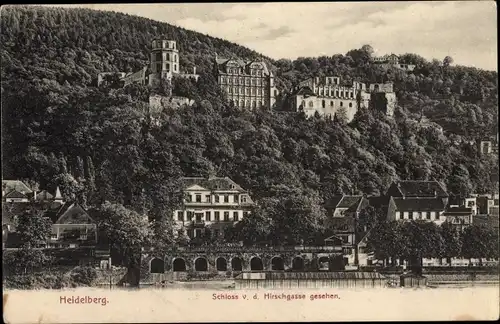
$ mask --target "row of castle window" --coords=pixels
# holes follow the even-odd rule
[[[170,61],[170,53],[155,53],[155,61],[161,61],[165,60]],[[173,54],[172,57],[172,61],[174,62],[178,62],[178,56],[175,54]]]
[[[168,63],[163,64],[161,63],[156,63],[156,72],[159,72],[163,70],[169,72],[170,70],[170,64]],[[176,72],[177,72],[177,64],[173,64],[173,71]]]
[[[223,218],[221,218],[221,212],[217,211],[213,211],[213,217],[214,215],[213,221],[232,221],[236,222],[240,220],[239,212],[234,210],[232,219],[230,219],[230,212],[228,211],[223,212]],[[177,221],[193,221],[193,218],[196,218],[196,221],[203,221],[203,213],[197,213],[190,211],[187,212],[186,219],[184,217],[184,211],[177,211]],[[212,221],[212,212],[207,210],[204,214],[204,221]],[[243,217],[246,217],[249,212],[245,211],[243,213]]]
[[[245,101],[243,100],[240,101],[240,105],[238,105],[238,100],[231,100],[230,102],[234,105],[240,107],[255,108],[260,107],[258,108],[263,107],[263,105],[262,101],[257,101],[257,102],[252,100],[251,102],[248,100],[247,100],[245,105]]]
[[[335,93],[335,97],[345,97],[354,98],[354,93],[352,92],[348,92],[336,90]],[[328,90],[319,89],[319,95],[322,96],[333,96],[333,92],[330,88],[329,92]]]
[[[195,196],[195,200],[193,201],[193,199],[192,195],[187,195],[186,198],[186,202],[190,203],[191,202],[195,202],[201,203],[202,201],[202,195],[200,194],[196,194]],[[224,204],[225,203],[229,203],[229,195],[224,195],[222,196]],[[219,203],[221,199],[219,198],[222,197],[218,195],[214,195],[214,201],[215,203]],[[202,202],[211,202],[211,195],[205,195],[205,200]],[[239,202],[239,195],[233,195],[233,202]],[[245,196],[241,196],[241,202],[245,203],[246,201],[247,203],[247,197]]]
[[[231,88],[233,87],[227,87],[227,92],[230,94],[234,94],[259,95],[263,95],[264,93],[264,89],[262,88],[246,88],[240,87],[238,92],[238,88],[237,87]]]
[[[265,83],[260,80],[262,79],[255,79],[245,78],[239,77],[241,78],[233,77],[234,78],[229,77],[228,76],[226,81],[226,77],[221,77],[221,84],[226,84],[227,80],[227,84],[242,85],[255,85],[259,86],[264,84]]]
[[[314,106],[314,101],[309,101],[308,106],[311,108],[315,107]],[[322,107],[325,108],[326,108],[326,101],[324,100],[322,100]],[[330,101],[330,107],[334,107],[334,101]],[[305,107],[306,105],[305,101],[302,101],[302,107]],[[354,103],[350,102],[349,105],[350,108],[352,108]],[[341,108],[342,106],[343,108],[344,104],[341,100],[340,105]]]
[[[241,74],[248,75],[245,72],[244,68],[228,68],[227,71],[228,74]],[[262,76],[263,74],[264,73],[260,70],[256,69],[250,69],[250,75],[255,76]]]

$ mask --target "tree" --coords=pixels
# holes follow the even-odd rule
[[[98,208],[92,211],[98,223],[98,227],[102,229],[106,234],[113,248],[115,248],[124,261],[125,265],[130,269],[140,265],[140,257],[141,247],[145,246],[150,241],[151,235],[149,223],[146,216],[126,208],[120,204],[114,204],[109,202],[105,202]]]
[[[25,212],[18,217],[18,220],[16,230],[19,236],[21,242],[29,249],[35,248],[41,245],[45,245],[50,236],[51,232],[51,222],[49,218],[44,217],[43,212],[39,211],[35,206],[32,206],[32,211]]]
[[[265,242],[269,239],[272,229],[273,222],[270,215],[268,213],[269,211],[266,207],[258,206],[252,210],[250,214],[245,217],[235,225],[234,231],[236,232],[236,240],[241,241],[246,245],[249,246],[263,242]]]
[[[443,60],[443,66],[447,67],[451,65],[454,61],[452,57],[450,56],[446,56]]]
[[[406,256],[409,242],[407,238],[404,234],[402,224],[396,221],[384,221],[379,223],[369,232],[367,240],[367,250],[374,253],[375,258],[378,260],[383,260],[385,263],[390,257],[394,266],[395,258],[400,258]]]
[[[372,46],[367,44],[361,47],[361,50],[367,53],[370,57],[374,54],[374,50]]]
[[[496,229],[487,227],[482,225],[477,225],[473,224],[465,229],[462,234],[462,238],[463,242],[461,255],[467,259],[478,258],[481,262],[483,258],[498,258],[498,232]]]
[[[408,240],[408,247],[406,257],[409,261],[412,271],[421,275],[423,258],[429,258],[438,257],[441,253],[443,246],[442,236],[440,235],[438,226],[434,222],[420,221],[414,221],[412,220],[403,224],[402,230],[403,234]]]
[[[451,258],[459,257],[461,253],[462,244],[460,232],[449,222],[445,222],[441,225],[440,232],[443,242],[443,247],[441,251],[440,256],[441,257],[447,258],[447,263],[451,265]]]

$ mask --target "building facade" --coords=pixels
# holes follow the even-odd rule
[[[218,83],[222,90],[226,92],[229,102],[238,108],[253,109],[261,108],[272,109],[275,105],[278,92],[274,83],[274,76],[264,61],[245,61],[237,59],[228,58],[220,58],[215,56],[214,72]]]
[[[317,113],[321,116],[329,117],[333,118],[342,111],[348,122],[352,120],[358,109],[363,108],[369,108],[371,101],[375,102],[374,108],[384,111],[387,115],[392,116],[396,105],[396,97],[394,92],[392,83],[378,84],[370,84],[368,88],[364,83],[354,81],[351,86],[347,86],[341,85],[339,77],[330,76],[310,78],[299,83],[292,93],[291,98],[291,111],[304,112],[307,117],[313,116]]]
[[[222,236],[226,228],[238,222],[248,215],[253,204],[249,193],[229,178],[215,177],[204,178],[200,177],[186,177],[182,179],[184,196],[185,194],[183,205],[181,209],[175,210],[173,216],[178,230],[185,229],[189,238],[214,237]]]
[[[416,66],[411,64],[403,64],[399,63],[400,57],[394,54],[389,54],[391,55],[386,55],[372,58],[373,62],[377,64],[379,64],[385,68],[392,68],[390,67],[396,68],[407,71],[412,71],[414,70]]]

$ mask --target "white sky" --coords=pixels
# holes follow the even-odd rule
[[[266,3],[206,3],[146,4],[117,4],[61,5],[67,7],[82,7],[127,13],[165,22],[231,41],[243,45],[275,59],[284,58],[294,59],[301,56],[314,56],[339,54],[345,54],[348,50],[358,48],[365,44],[370,44],[380,55],[393,52],[397,54],[416,53],[428,59],[436,58],[441,60],[448,55],[452,56],[456,64],[467,65],[490,70],[497,70],[497,34],[496,3],[492,1],[453,1],[439,2],[376,2]]]

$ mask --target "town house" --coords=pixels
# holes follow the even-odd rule
[[[227,177],[211,177],[207,178],[199,177],[183,177],[182,182],[184,194],[184,199],[182,207],[174,212],[174,217],[177,229],[185,229],[190,238],[196,238],[222,235],[227,227],[236,223],[248,215],[253,204],[253,202],[246,190]]]

